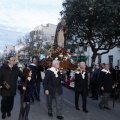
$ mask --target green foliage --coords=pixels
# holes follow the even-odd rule
[[[75,35],[80,38],[81,38],[81,43],[83,44],[90,45],[91,48],[94,54],[99,55],[105,54],[105,53],[109,52],[109,50],[117,46],[120,42],[120,0],[65,0],[65,2],[63,4],[63,10],[60,12],[62,16],[67,16],[67,20],[66,20],[68,28],[67,37],[67,39],[71,39],[72,41],[72,36]],[[107,50],[101,53],[97,52],[100,50]]]

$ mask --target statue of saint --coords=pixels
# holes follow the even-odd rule
[[[58,47],[64,47],[65,37],[66,32],[67,32],[66,22],[65,18],[67,17],[63,17],[59,23],[58,24],[56,30],[54,44],[54,49],[56,49]]]

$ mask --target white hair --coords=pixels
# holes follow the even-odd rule
[[[57,64],[55,63],[59,63],[59,60],[53,60],[52,65]]]
[[[78,68],[79,67],[83,64],[86,64],[84,63],[86,62],[82,61],[78,64]]]

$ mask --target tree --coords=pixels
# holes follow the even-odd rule
[[[92,58],[92,63],[95,62],[97,55],[102,55],[107,53],[112,49],[120,44],[120,0],[65,0],[64,4],[63,2],[63,7],[64,9],[60,12],[62,16],[67,16],[66,23],[67,21],[68,30],[67,35],[66,42],[70,39],[72,39],[72,36],[74,35],[77,37],[75,38],[80,38],[80,43],[83,45],[88,45],[90,46],[93,53]]]

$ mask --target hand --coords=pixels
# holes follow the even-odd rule
[[[4,80],[3,85],[4,85],[6,89],[10,89],[10,88],[9,84],[5,81]]]
[[[101,87],[101,90],[104,90],[104,87]]]
[[[2,87],[3,86],[0,86],[0,90]]]
[[[48,95],[49,95],[49,91],[47,90],[45,90],[45,94]]]
[[[23,87],[23,90],[26,90],[26,87]]]

